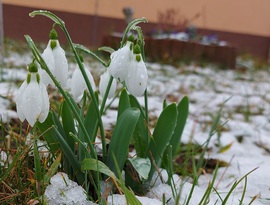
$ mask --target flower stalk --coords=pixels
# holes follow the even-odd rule
[[[36,60],[37,60],[40,65],[48,74],[51,78],[55,85],[59,90],[60,94],[61,93],[68,104],[80,126],[85,136],[87,136],[86,139],[88,140],[88,144],[90,148],[90,150],[94,157],[97,158],[95,149],[94,148],[91,141],[87,131],[81,118],[74,105],[71,101],[70,97],[64,90],[60,84],[56,79],[49,69],[46,64],[31,38],[29,35],[25,35],[26,40],[28,43]]]

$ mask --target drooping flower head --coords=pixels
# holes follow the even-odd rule
[[[130,62],[132,58],[132,54],[133,44],[132,39],[129,39],[125,45],[125,46],[112,53],[110,57],[111,59],[110,66],[109,64],[108,70],[111,76],[112,75],[115,79],[119,79],[121,83],[122,82],[126,80],[125,79],[127,74],[127,67],[129,66],[129,62]]]
[[[17,111],[18,116],[21,121],[27,120],[29,124],[33,127],[37,120],[42,123],[43,122],[44,122],[48,115],[49,109],[49,99],[48,94],[46,90],[46,86],[41,82],[39,72],[38,74],[38,69],[37,65],[33,62],[28,67],[28,73],[27,78],[23,83],[19,89],[18,92],[17,96],[15,98],[16,105]]]
[[[143,95],[144,91],[146,90],[148,77],[146,66],[143,60],[140,49],[140,45],[134,45],[133,40],[134,42],[133,36],[130,36],[125,46],[119,49],[111,54],[111,62],[108,68],[109,73],[115,78],[120,80],[120,81],[125,83],[130,94],[135,96],[139,96]]]
[[[108,70],[104,72],[100,77],[99,87],[99,91],[101,96],[104,97],[109,81],[111,76],[108,71]],[[114,97],[114,94],[116,90],[116,79],[113,79],[108,95],[108,97],[109,99]]]
[[[68,63],[65,55],[65,51],[62,49],[58,40],[58,35],[55,29],[53,28],[50,33],[50,39],[48,43],[46,48],[42,54],[42,56],[48,67],[57,80],[61,85],[61,86],[65,88],[66,86],[67,81],[68,77]],[[40,68],[41,79],[45,85],[49,84],[54,85],[53,81],[51,79],[46,72],[46,71]]]
[[[146,66],[144,62],[141,54],[140,47],[137,45],[135,45],[133,52],[134,54],[130,63],[130,65],[128,68],[127,75],[125,81],[127,88],[130,93],[131,94],[135,96],[142,96],[145,90],[146,90],[148,77],[147,70]]]
[[[80,102],[81,98],[82,99],[84,91],[87,90],[87,86],[82,74],[81,69],[80,71],[78,64],[77,67],[74,72],[71,79],[71,93],[74,98],[75,102]],[[89,80],[93,90],[95,91],[96,89],[95,83],[92,75],[88,69],[83,62],[83,59],[81,58],[82,63],[86,73],[87,77]]]

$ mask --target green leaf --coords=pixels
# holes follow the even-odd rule
[[[59,165],[60,165],[61,161],[61,153],[60,153],[51,165],[49,169],[45,175],[44,178],[44,182],[45,184],[49,183],[51,177],[55,174],[57,170]]]
[[[48,145],[50,149],[50,151],[53,155],[57,153],[59,151],[60,147],[60,146],[54,132],[52,128],[54,124],[51,111],[49,113],[47,119],[42,123],[41,124],[38,120],[36,123],[37,128],[38,128]]]
[[[109,167],[102,162],[96,159],[92,158],[85,158],[81,163],[81,170],[84,171],[88,171],[90,170],[99,172],[108,176],[114,179],[116,178],[115,174],[109,168]]]
[[[89,105],[85,116],[84,123],[84,124],[89,135],[91,139],[90,141],[94,142],[95,138],[94,133],[95,135],[95,130],[97,126],[98,120],[97,113],[96,115],[95,108],[92,100]]]
[[[146,153],[149,142],[150,141],[148,128],[146,124],[146,121],[144,116],[144,112],[141,106],[137,100],[134,96],[130,95],[129,97],[131,106],[140,109],[140,116],[137,124],[133,135],[134,143],[136,151],[137,156],[140,157],[144,158],[146,157]]]
[[[133,167],[137,172],[138,173],[141,180],[147,180],[148,178],[149,173],[151,168],[151,160],[150,162],[149,158],[144,158],[137,157],[133,158],[128,158],[128,159],[131,163]]]
[[[121,188],[125,196],[128,203],[128,204],[137,205],[141,205],[140,201],[136,198],[134,194],[124,185],[124,183],[115,176],[114,172],[111,171],[108,166],[107,166],[102,162],[98,160],[91,158],[87,158],[83,160],[81,164],[81,168],[83,171],[87,171],[91,170],[93,171],[97,171],[110,177],[114,180],[115,183],[119,183],[118,184]]]
[[[81,171],[81,167],[79,162],[76,156],[69,146],[64,138],[60,133],[56,127],[53,127],[53,129],[56,134],[56,135],[61,147],[64,154],[69,161],[69,162],[73,168],[77,179],[79,184],[82,185],[84,182],[84,175]]]
[[[76,133],[75,125],[74,120],[73,114],[72,113],[68,105],[64,99],[62,109],[62,119],[63,127],[65,134],[67,138],[67,142],[73,151],[75,148],[75,144],[74,140],[69,134],[70,132],[74,134]]]
[[[124,88],[121,93],[119,100],[118,113],[117,119],[119,118],[124,111],[128,108],[130,108],[130,105],[129,96],[126,89]]]
[[[233,144],[233,143],[234,142],[230,143],[222,147],[218,150],[218,153],[223,153],[229,150]]]
[[[113,154],[117,160],[120,171],[122,171],[123,168],[127,157],[129,148],[130,140],[133,134],[136,125],[140,115],[140,111],[136,108],[127,108],[121,115],[117,121],[117,123],[115,128],[109,145],[108,154],[106,162],[107,166],[115,173],[117,173],[116,165],[115,164],[113,158]]]
[[[151,170],[149,174],[149,179],[150,181],[152,177],[156,168],[153,165],[153,160],[157,167],[160,167],[163,155],[164,152],[169,143],[175,128],[177,119],[177,111],[176,104],[174,103],[165,108],[162,112],[158,119],[157,123],[154,130],[153,135],[150,140],[150,143],[147,152],[148,158],[151,159],[152,165]]]
[[[34,156],[34,162],[35,172],[35,176],[38,184],[40,182],[42,178],[41,171],[41,164],[40,160],[39,153],[37,145],[37,141],[35,138],[34,143],[34,150],[33,148]]]
[[[181,140],[181,138],[186,122],[188,116],[189,108],[189,100],[187,96],[183,97],[179,104],[177,106],[178,115],[177,118],[177,123],[170,141],[170,143],[172,146],[172,156],[174,157],[175,155]]]

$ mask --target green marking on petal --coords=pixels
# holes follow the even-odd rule
[[[28,73],[27,78],[27,84],[29,84],[31,80],[31,75],[32,74]]]
[[[141,56],[140,55],[136,55],[136,61],[139,62],[141,61]]]
[[[52,50],[56,47],[57,43],[56,40],[51,40],[50,45]]]
[[[38,72],[36,75],[36,78],[39,85],[40,82],[40,76]]]

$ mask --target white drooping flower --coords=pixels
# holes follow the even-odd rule
[[[81,71],[78,66],[77,67],[74,72],[71,79],[71,93],[74,98],[75,102],[79,102],[82,99],[84,91],[87,90],[87,86],[82,74]],[[92,75],[88,69],[86,68],[84,63],[82,63],[86,73],[87,77],[89,80],[93,90],[95,91],[96,89],[95,83]]]
[[[37,71],[38,69],[36,64],[35,63],[31,63],[28,68],[29,72],[27,78],[23,83],[19,89],[18,94],[15,98],[16,105],[17,111],[18,116],[21,121],[27,120],[29,124],[33,127],[37,120],[42,123],[43,122],[44,122],[48,115],[49,109],[49,99],[46,87],[40,80],[40,79],[39,75]]]
[[[142,96],[145,91],[146,90],[148,77],[147,70],[146,66],[142,58],[141,54],[135,54],[133,58],[128,69],[127,74],[125,81],[127,88],[130,94],[131,94],[134,96]]]
[[[125,82],[127,89],[131,95],[135,96],[139,96],[143,95],[144,91],[146,90],[148,77],[146,66],[144,62],[141,53],[139,44],[134,46],[134,45],[131,41],[127,41],[126,45],[111,54],[111,62],[108,68],[109,73],[115,78],[120,80],[121,82]]]
[[[104,97],[109,81],[111,76],[108,71],[107,69],[107,71],[103,73],[100,77],[99,90],[101,96]],[[114,94],[116,90],[116,79],[113,79],[108,95],[108,97],[109,99],[114,97]]]
[[[120,82],[123,82],[125,80],[127,73],[127,69],[132,58],[133,52],[132,54],[132,49],[133,43],[129,41],[127,41],[126,45],[118,50],[113,52],[110,57],[111,58],[111,62],[108,68],[109,73],[115,78],[120,80]]]
[[[50,39],[48,43],[46,48],[42,54],[42,56],[49,69],[55,77],[57,81],[61,84],[61,86],[65,88],[66,86],[67,81],[68,77],[68,64],[67,59],[65,55],[65,51],[61,48],[60,43],[59,43],[56,31],[52,28],[50,35]],[[54,85],[54,83],[46,72],[46,71],[40,68],[39,71],[41,75],[41,79],[45,85],[49,84]]]

